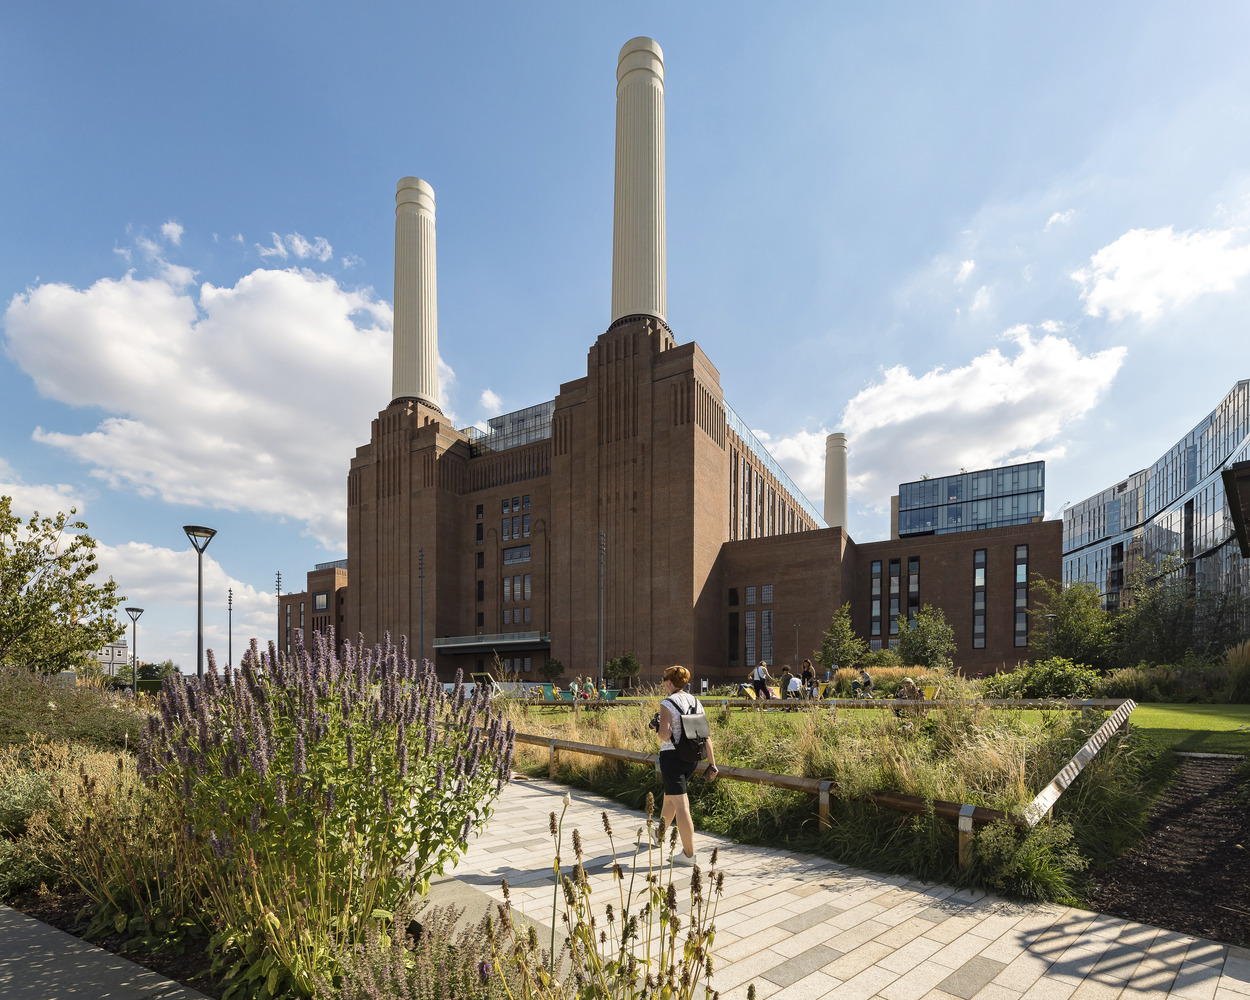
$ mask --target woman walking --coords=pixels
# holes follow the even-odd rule
[[[682,852],[674,852],[673,861],[679,865],[695,865],[694,831],[686,784],[698,765],[696,761],[682,761],[677,748],[682,738],[681,715],[703,714],[703,708],[698,699],[686,690],[691,674],[684,666],[674,665],[664,671],[664,682],[667,695],[660,705],[658,734],[661,742],[659,760],[664,794],[658,827],[658,836],[661,844],[668,825],[675,821],[682,847]],[[709,736],[706,741],[709,780],[715,780],[719,773],[715,761],[713,742]]]

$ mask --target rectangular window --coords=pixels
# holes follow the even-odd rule
[[[739,602],[739,593],[737,588],[730,588],[728,592],[728,602],[729,606],[738,606]]]
[[[511,525],[511,520],[506,517],[501,520],[501,538],[504,540],[511,540],[511,533],[510,529]]]
[[[757,662],[756,649],[756,612],[750,611],[745,613],[745,642],[747,663],[752,665]]]
[[[522,600],[522,575],[517,575],[513,577],[513,582],[514,600],[518,601]]]
[[[302,630],[305,626],[305,603],[301,601],[300,606],[300,627]]]
[[[521,537],[520,534],[520,517],[519,516],[513,516],[511,520],[512,532],[513,536],[517,538]]]
[[[524,584],[523,588],[525,600],[531,600],[531,588],[532,574],[525,574],[523,578]]]
[[[520,511],[520,497],[512,497],[512,507],[513,511]]]
[[[523,663],[523,672],[527,673],[531,671],[532,661],[532,657],[525,657]]]
[[[746,605],[750,606],[756,604],[756,587],[750,586],[746,588],[746,599],[745,601]]]
[[[523,619],[525,623],[531,623],[531,608],[527,606],[523,610]]]
[[[527,494],[522,496],[522,510],[529,510],[531,506],[531,496]]]
[[[484,624],[484,613],[480,612],[476,612],[476,627],[481,628]]]
[[[476,600],[480,602],[484,601],[484,581],[479,579],[476,583]]]
[[[761,652],[761,658],[769,662],[773,661],[773,610],[762,610],[761,615],[761,634],[760,638]]]
[[[531,561],[531,545],[523,545],[504,549],[503,552],[503,560],[504,564],[508,564]]]
[[[476,525],[475,542],[479,545],[483,543],[483,524],[479,523]]]
[[[476,553],[475,567],[478,569],[484,568],[484,553]]]
[[[501,504],[502,513],[506,514],[510,513],[510,502],[508,498],[503,498]]]
[[[511,624],[511,620],[512,612],[510,609],[505,609],[503,613],[503,623],[507,625]]]
[[[763,585],[761,588],[761,604],[769,604],[773,603],[773,585]]]
[[[974,649],[981,649],[985,648],[986,562],[987,550],[983,549],[974,550],[974,572],[972,645]]]
[[[512,600],[512,594],[511,577],[505,577],[503,580],[503,602],[509,602]]]
[[[484,515],[484,506],[481,504],[476,504],[476,520],[482,520]]]
[[[522,537],[529,537],[531,533],[531,514],[523,514],[521,524],[522,532]]]
[[[324,592],[315,594],[313,599],[314,607],[314,611],[324,611],[328,610],[328,592]]]
[[[881,602],[880,596],[882,588],[882,563],[878,559],[871,562],[871,601],[870,634],[879,637],[882,633],[882,625]]]
[[[739,623],[739,612],[731,612],[728,616],[728,639],[729,667],[741,667],[741,662],[739,656],[740,646]]]
[[[1016,571],[1015,575],[1016,585],[1016,618],[1014,636],[1014,644],[1016,648],[1028,646],[1028,617],[1027,613],[1028,597],[1028,545],[1016,545],[1015,550]]]

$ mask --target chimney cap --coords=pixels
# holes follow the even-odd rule
[[[401,178],[397,183],[396,200],[397,207],[404,204],[415,204],[433,213],[435,208],[435,198],[433,189],[429,183],[418,177],[409,176]]]
[[[619,52],[617,76],[618,82],[631,72],[640,69],[648,69],[662,81],[664,77],[664,63],[662,50],[658,42],[648,36],[638,36],[625,43]]]

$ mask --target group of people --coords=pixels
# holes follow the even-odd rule
[[[574,699],[590,700],[596,697],[596,685],[593,677],[588,676],[584,678],[576,677],[570,682],[568,689]],[[608,696],[606,686],[597,692],[599,698],[606,700]]]

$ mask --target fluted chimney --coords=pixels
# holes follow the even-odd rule
[[[618,58],[612,304],[612,322],[627,315],[644,314],[666,319],[666,247],[664,85],[663,53],[658,43],[648,37],[637,37],[624,44]]]
[[[826,440],[824,511],[824,519],[829,527],[841,526],[845,532],[847,525],[847,443],[845,433],[830,433]]]
[[[393,333],[393,378],[392,403],[414,399],[439,412],[435,230],[435,200],[431,185],[416,177],[404,177],[397,184],[396,202],[394,316]]]

